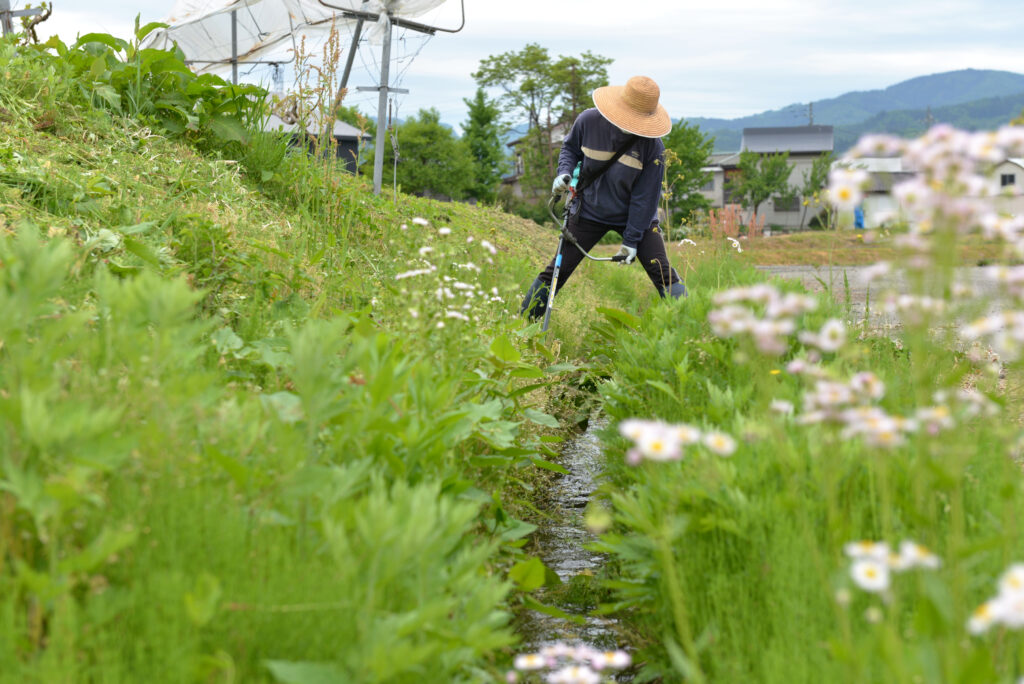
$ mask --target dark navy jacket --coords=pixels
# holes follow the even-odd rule
[[[657,211],[662,189],[664,146],[660,138],[637,138],[636,142],[616,163],[584,190],[582,205],[573,207],[574,212],[581,211],[582,218],[623,228],[623,244],[635,248],[651,225],[657,225]],[[578,162],[583,161],[583,170],[591,173],[612,157],[627,135],[605,119],[595,107],[581,113],[563,143],[559,157],[558,174],[572,174]]]

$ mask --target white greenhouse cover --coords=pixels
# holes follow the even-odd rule
[[[196,71],[225,75],[231,71],[232,45],[232,11],[236,11],[237,57],[239,62],[266,61],[288,62],[293,56],[289,52],[305,38],[308,46],[321,44],[329,35],[333,24],[347,36],[356,22],[342,16],[340,10],[362,11],[382,15],[380,25],[368,27],[367,37],[372,43],[380,39],[385,10],[395,17],[406,18],[416,17],[441,5],[444,0],[273,0],[177,0],[164,22],[169,27],[151,32],[145,40],[145,47],[170,49],[176,42]]]

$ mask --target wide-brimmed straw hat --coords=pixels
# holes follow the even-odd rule
[[[593,100],[600,113],[613,124],[621,129],[640,137],[657,138],[665,135],[672,129],[672,122],[666,109],[659,104],[660,90],[656,82],[647,76],[634,76],[627,81],[625,86],[606,86],[597,88],[593,93]]]

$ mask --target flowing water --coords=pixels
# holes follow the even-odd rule
[[[584,512],[596,487],[596,481],[603,467],[603,450],[597,433],[608,424],[607,418],[601,417],[590,421],[586,431],[566,443],[560,463],[570,472],[553,482],[545,512],[549,517],[541,523],[534,536],[535,549],[547,567],[556,573],[564,584],[571,584],[575,576],[595,576],[606,558],[601,554],[589,550],[584,547],[597,539],[584,524]],[[604,616],[588,616],[586,606],[581,609],[571,604],[558,605],[564,611],[582,617],[582,624],[529,610],[520,625],[525,648],[535,650],[553,643],[585,644],[600,649],[620,648],[615,620]],[[536,597],[546,604],[551,600],[543,592]]]

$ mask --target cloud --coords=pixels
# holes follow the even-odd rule
[[[444,121],[454,124],[465,119],[463,99],[471,97],[476,87],[471,75],[483,58],[506,51],[517,51],[531,41],[546,47],[552,55],[578,54],[586,50],[615,59],[608,72],[612,82],[621,83],[634,74],[649,74],[662,86],[662,101],[674,116],[740,116],[790,104],[836,96],[851,90],[882,88],[914,76],[969,67],[1005,69],[1024,63],[1024,49],[1019,42],[1019,23],[1006,19],[1019,12],[1019,0],[831,0],[822,3],[803,0],[720,0],[714,3],[694,3],[675,0],[641,0],[626,4],[618,0],[517,0],[513,3],[490,0],[465,0],[466,26],[460,33],[438,32],[411,61],[393,64],[393,74],[404,73],[401,85],[412,92],[397,98],[403,117],[427,107],[438,107]],[[97,30],[128,36],[136,13],[145,21],[165,15],[172,0],[55,0],[54,17],[43,27],[45,36],[56,29],[62,36]],[[378,48],[362,49],[350,85],[376,84]],[[454,28],[460,23],[460,0],[451,0],[417,20],[425,23]],[[353,94],[349,100],[369,112],[375,111],[376,93]],[[411,33],[403,47],[412,50],[419,39]],[[396,54],[410,56],[396,46]]]

